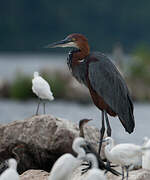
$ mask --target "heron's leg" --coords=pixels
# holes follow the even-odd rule
[[[106,111],[104,111],[105,117],[107,128],[107,134],[110,138],[111,136],[111,129],[109,121],[108,116]]]
[[[46,104],[43,100],[43,113],[46,114],[45,108],[45,104]]]
[[[122,180],[124,180],[124,167],[122,167]]]
[[[106,165],[107,167],[111,167],[110,162],[108,159]]]
[[[98,152],[100,154],[101,149],[102,145],[102,141],[104,136],[105,130],[104,116],[104,111],[102,111],[102,126],[100,130],[100,140]]]
[[[106,164],[106,168],[107,166],[105,173],[105,175],[108,171],[108,169],[107,168],[109,168],[111,167],[110,164],[111,163],[107,160]]]
[[[40,98],[37,106],[36,115],[38,115],[39,106],[40,106],[41,101]]]

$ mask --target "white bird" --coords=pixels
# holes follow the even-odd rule
[[[150,170],[150,150],[145,150],[147,151],[143,151],[142,162],[142,168],[145,169]],[[144,148],[149,148],[150,146],[150,139],[146,137],[145,139],[144,137],[145,143],[144,144]]]
[[[108,160],[113,163],[116,164],[120,165],[122,168],[122,179],[124,179],[124,169],[126,170],[127,174],[127,180],[128,178],[128,173],[129,167],[130,167],[138,163],[140,160],[142,156],[142,147],[138,145],[126,143],[118,144],[114,146],[114,140],[110,137],[108,137],[103,140],[104,141],[108,143],[109,144],[105,146],[105,155]]]
[[[53,94],[51,90],[50,86],[47,81],[40,76],[38,72],[34,72],[34,78],[32,80],[32,91],[38,96],[41,101],[42,98],[42,100],[46,100],[47,99],[51,101],[54,100]],[[37,108],[36,115],[38,115],[39,105],[40,105],[40,101],[39,102]],[[44,109],[44,115],[45,113],[45,104],[43,101]]]
[[[17,161],[14,159],[9,159],[8,162],[8,167],[10,168],[8,168],[1,174],[0,179],[1,180],[19,180],[20,178],[18,173],[17,172]]]
[[[56,161],[51,170],[50,174],[48,178],[48,180],[70,180],[70,178],[73,172],[80,164],[85,157],[86,155],[84,150],[81,146],[86,144],[85,140],[83,138],[79,137],[78,137],[73,141],[72,148],[77,154],[77,157],[74,157],[72,154],[68,153],[67,153],[63,155]]]
[[[107,180],[106,176],[105,176],[103,171],[98,168],[98,162],[95,155],[91,153],[88,153],[86,156],[86,158],[89,162],[90,160],[91,166],[91,168],[85,175],[84,174],[82,179],[85,180]]]

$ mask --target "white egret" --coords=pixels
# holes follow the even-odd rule
[[[75,158],[72,154],[68,153],[67,153],[63,155],[56,161],[51,170],[50,175],[49,174],[48,180],[69,180],[73,172],[80,164],[85,157],[86,155],[84,150],[81,146],[86,144],[85,140],[83,139],[84,138],[78,137],[73,141],[72,148],[78,155]]]
[[[51,90],[50,86],[47,81],[40,76],[38,72],[34,72],[34,78],[32,80],[32,91],[40,98],[38,99],[43,100],[47,99],[51,101],[54,100],[53,94]],[[36,115],[38,115],[39,105],[40,105],[40,101],[39,102],[37,108]],[[43,102],[44,108],[44,115],[45,113],[45,102]]]
[[[145,169],[150,170],[150,150],[145,150],[147,151],[143,151],[142,162],[142,168]],[[145,139],[144,148],[149,148],[150,146],[150,139],[146,137],[145,136],[144,141]]]
[[[18,173],[17,172],[17,161],[14,159],[9,159],[8,162],[8,167],[10,168],[8,168],[1,174],[0,179],[1,180],[19,180],[20,178]]]
[[[126,143],[118,144],[114,146],[114,140],[110,137],[108,137],[103,140],[104,141],[108,143],[109,144],[105,146],[105,155],[108,160],[113,163],[116,164],[120,165],[122,168],[122,179],[124,179],[124,169],[126,170],[127,174],[127,180],[128,178],[128,173],[129,167],[130,167],[138,163],[140,160],[142,156],[142,147],[138,145]]]
[[[91,165],[91,169],[84,175],[83,179],[86,180],[105,180],[107,179],[106,176],[105,176],[103,171],[99,169],[99,167],[97,159],[95,155],[91,153],[89,153],[86,155],[86,159],[90,161]]]

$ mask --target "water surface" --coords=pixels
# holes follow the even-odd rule
[[[130,134],[130,135],[126,132],[125,131],[117,117],[115,118],[109,117],[110,121],[113,131],[113,136],[116,140],[118,142],[134,142],[138,144],[141,144],[144,136],[149,136],[150,138],[150,104],[141,104],[136,103],[135,106],[135,113],[136,127],[134,133]],[[100,128],[101,122],[101,112],[93,105],[82,105],[80,104],[61,101],[54,101],[52,102],[47,102],[46,106],[46,110],[47,114],[51,114],[57,117],[59,117],[70,120],[70,121],[79,123],[78,122],[79,120],[83,118],[90,118],[94,119],[89,124],[94,126],[98,128]],[[0,123],[7,123],[16,120],[22,120],[26,118],[30,117],[35,113],[37,104],[37,101],[29,101],[23,102],[4,100],[0,100],[0,113],[1,111]],[[42,107],[41,106],[40,113],[41,115],[43,111]]]

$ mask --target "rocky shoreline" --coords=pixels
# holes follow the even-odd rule
[[[12,157],[18,160],[18,171],[22,180],[28,180],[32,179],[41,180],[46,180],[49,174],[50,170],[54,163],[62,154],[67,153],[73,153],[72,148],[72,142],[75,137],[79,136],[79,131],[78,124],[75,124],[67,120],[54,117],[50,115],[42,115],[38,116],[34,116],[30,118],[23,120],[17,121],[4,125],[0,125],[0,162],[2,163],[7,159]],[[99,139],[99,130],[93,127],[86,125],[85,128],[85,139],[93,143],[94,147],[99,148],[97,143]],[[130,172],[129,180],[150,180],[150,171],[140,169],[135,171]],[[120,180],[122,177],[117,177],[109,173],[108,174],[108,179],[116,180]],[[80,167],[75,176],[76,179],[80,174]],[[104,158],[104,154],[102,150],[102,155]]]

